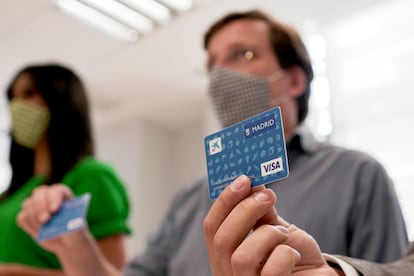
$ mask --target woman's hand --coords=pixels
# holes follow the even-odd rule
[[[62,184],[56,184],[49,186],[40,186],[33,190],[32,195],[23,202],[22,208],[17,217],[17,224],[24,230],[36,241],[41,225],[47,222],[52,216],[52,215],[58,211],[64,201],[73,198],[73,193],[68,187]],[[66,235],[63,235],[53,239],[41,242],[41,245],[46,249],[55,253],[59,251]]]

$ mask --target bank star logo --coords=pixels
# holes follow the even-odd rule
[[[222,151],[222,148],[221,137],[217,137],[209,141],[209,149],[210,155],[213,155],[218,153]]]

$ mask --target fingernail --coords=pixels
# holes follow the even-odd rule
[[[286,227],[279,225],[276,226],[277,230],[278,230],[283,233],[285,234],[289,234],[289,231]]]
[[[299,257],[299,260],[301,258],[301,254],[298,252],[300,251],[298,251],[294,248],[292,247],[293,252]]]
[[[244,185],[244,181],[246,181],[246,176],[244,175],[240,175],[236,180],[232,182],[230,186],[232,191],[237,191],[241,189]]]
[[[270,200],[270,194],[265,191],[261,191],[257,193],[256,193],[254,197],[257,201],[261,202],[265,202]]]

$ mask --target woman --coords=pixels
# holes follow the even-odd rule
[[[126,221],[129,213],[128,197],[123,183],[111,167],[93,158],[93,145],[87,97],[81,80],[70,69],[54,64],[29,66],[25,68],[18,73],[11,83],[7,91],[12,119],[12,140],[10,152],[10,162],[12,169],[12,177],[10,185],[0,198],[0,275],[8,275],[14,273],[21,275],[63,275],[60,262],[55,255],[43,249],[28,235],[16,225],[16,217],[25,199],[30,196],[33,189],[41,185],[65,184],[77,195],[88,192],[92,194],[87,217],[89,228],[97,241],[104,256],[120,270],[127,260],[124,243],[125,234],[131,233]]]

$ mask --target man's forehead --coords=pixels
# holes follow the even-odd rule
[[[262,45],[264,43],[268,42],[269,36],[269,31],[268,27],[265,22],[259,20],[243,19],[231,22],[224,26],[213,35],[212,36],[209,44],[207,50],[213,52],[218,48],[227,48],[245,46],[250,46],[250,47]]]
[[[264,21],[259,19],[243,18],[241,19],[237,19],[228,23],[222,27],[222,29],[227,28],[232,28],[236,29],[240,28],[244,30],[252,30],[257,31],[264,30],[268,30],[268,24]]]

